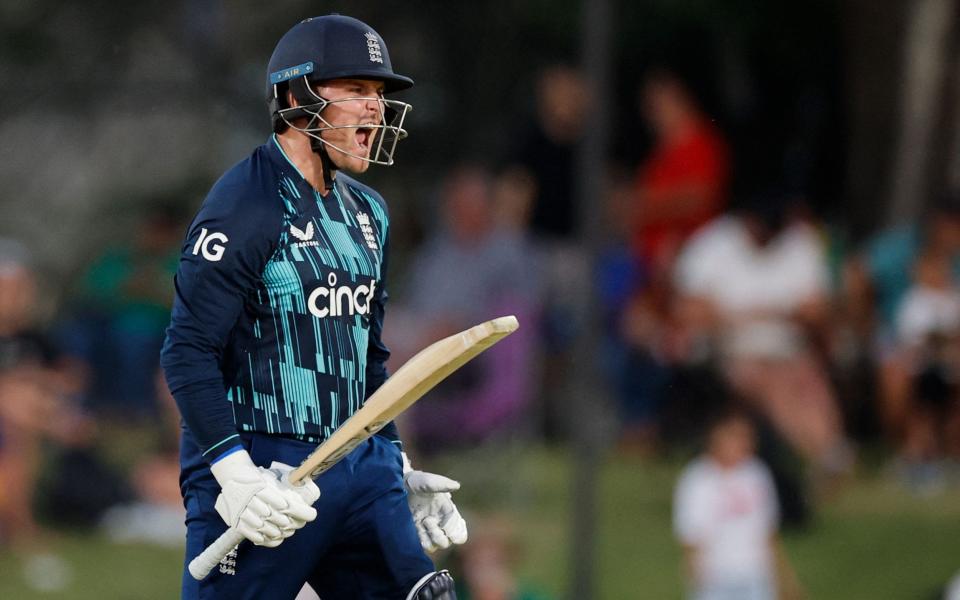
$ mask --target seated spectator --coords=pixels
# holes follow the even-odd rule
[[[667,380],[668,370],[657,348],[663,327],[654,310],[640,312],[634,304],[643,296],[647,282],[646,274],[629,245],[629,216],[633,199],[633,188],[626,179],[615,181],[607,200],[607,237],[595,265],[597,293],[603,326],[603,356],[600,362],[605,376],[617,400],[621,429],[620,448],[644,454],[652,450],[657,433],[658,410]]]
[[[155,377],[161,412],[155,433],[157,438],[156,449],[144,450],[136,458],[130,472],[131,497],[110,507],[100,519],[100,528],[111,541],[123,543],[135,542],[162,545],[174,548],[181,548],[186,535],[185,511],[178,481],[180,470],[178,447],[181,428],[180,415],[173,397],[169,392],[162,371],[158,369]]]
[[[16,243],[0,239],[0,543],[33,551],[43,544],[34,511],[34,494],[39,474],[42,441],[48,440],[67,446],[85,445],[92,437],[95,427],[73,400],[81,387],[81,377],[58,354],[33,321],[37,303],[36,280],[25,249]]]
[[[898,345],[914,353],[921,352],[930,345],[931,339],[939,337],[948,338],[956,335],[960,329],[960,289],[951,277],[949,257],[928,252],[918,258],[912,270],[914,282],[906,292],[897,312],[894,323],[896,329]]]
[[[74,320],[63,327],[63,338],[70,352],[83,359],[93,368],[91,388],[92,407],[99,412],[130,418],[157,416],[159,412],[153,377],[159,365],[159,353],[169,316],[173,293],[173,279],[179,259],[180,222],[170,210],[162,209],[149,213],[128,239],[123,239],[94,260],[83,277],[81,294],[75,303],[79,313],[69,316]]]
[[[956,375],[960,369],[960,288],[951,278],[951,266],[948,256],[928,252],[920,256],[913,269],[914,283],[907,291],[898,309],[894,323],[897,334],[897,353],[909,377],[907,410],[905,416],[902,456],[905,462],[907,482],[917,491],[930,491],[942,486],[944,474],[940,465],[950,449],[956,458],[960,440],[960,412],[957,408],[958,394]]]
[[[624,341],[623,376],[616,379],[626,422],[621,441],[622,447],[646,452],[657,437],[664,397],[674,378],[681,376],[675,367],[699,360],[676,348],[672,325],[674,292],[670,274],[680,248],[693,233],[722,211],[726,203],[729,177],[729,151],[722,135],[703,111],[684,82],[669,71],[657,70],[647,76],[640,90],[642,115],[653,136],[653,149],[637,168],[633,183],[633,197],[623,225],[628,227],[635,275],[642,275],[642,285],[634,285],[629,297],[618,314],[617,336]]]
[[[675,306],[679,333],[673,343],[677,354],[690,356],[709,351],[718,356],[721,369],[737,394],[754,405],[800,454],[826,473],[844,472],[851,466],[851,453],[844,437],[840,414],[824,368],[810,347],[811,335],[826,324],[828,287],[827,269],[822,244],[816,232],[803,222],[787,220],[784,198],[776,193],[757,196],[735,214],[718,218],[698,232],[682,250],[674,277],[678,296]]]
[[[520,330],[461,369],[411,410],[412,436],[428,450],[434,444],[468,443],[481,440],[512,421],[531,401],[536,373],[536,317],[539,299],[539,284],[531,250],[523,232],[513,224],[506,226],[494,220],[494,214],[510,214],[506,211],[494,211],[492,180],[486,171],[476,166],[461,166],[448,175],[442,186],[440,227],[417,252],[410,267],[409,286],[393,310],[408,313],[407,319],[394,319],[394,324],[405,320],[409,326],[405,332],[394,326],[388,333],[396,364],[431,342],[497,316],[516,314],[521,324]]]
[[[684,566],[692,598],[699,600],[745,599],[762,600],[778,598],[777,588],[786,591],[784,598],[798,597],[799,586],[778,540],[779,521],[776,492],[770,470],[754,456],[754,432],[750,421],[742,414],[731,412],[723,415],[710,427],[706,452],[683,470],[675,490],[673,511],[674,531],[684,550]]]
[[[922,254],[935,255],[945,262],[952,283],[960,282],[960,199],[951,197],[943,200],[919,223],[901,224],[880,232],[869,241],[864,250],[848,263],[845,270],[845,297],[866,351],[878,363],[879,417],[888,438],[899,444],[903,441],[911,403],[911,361],[901,350],[902,336],[898,334],[897,317],[905,297],[913,284],[914,264]]]

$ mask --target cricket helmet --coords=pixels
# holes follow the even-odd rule
[[[406,115],[412,108],[408,103],[377,97],[381,115],[380,124],[363,126],[375,130],[377,143],[371,148],[369,157],[359,156],[331,144],[320,136],[321,131],[337,128],[356,128],[361,124],[333,125],[323,118],[322,111],[331,103],[355,101],[359,98],[331,100],[320,97],[315,88],[316,84],[333,79],[357,79],[383,81],[387,93],[409,88],[414,84],[412,79],[394,72],[385,42],[377,32],[361,21],[347,16],[332,14],[301,21],[282,36],[271,56],[267,69],[266,94],[274,131],[280,132],[291,126],[311,137],[315,151],[323,155],[324,145],[330,145],[340,151],[375,164],[391,165],[397,142],[408,135],[402,126]],[[299,106],[290,106],[287,101],[288,89]],[[306,125],[294,124],[295,120],[307,118]]]

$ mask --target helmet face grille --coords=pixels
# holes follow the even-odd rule
[[[280,39],[270,59],[267,72],[267,100],[276,133],[290,127],[344,154],[375,164],[392,165],[397,143],[407,135],[402,123],[412,106],[404,102],[379,98],[348,98],[329,101],[317,95],[311,84],[336,79],[357,79],[383,82],[385,91],[392,92],[412,87],[413,79],[394,73],[386,45],[381,36],[365,23],[350,17],[339,15],[327,15],[304,20],[293,27]],[[357,123],[333,126],[322,115],[324,109],[335,103],[377,100],[380,116],[379,124]],[[321,137],[322,131],[335,129],[368,129],[369,157],[335,145]],[[285,98],[289,88],[300,106],[289,108]]]
[[[278,109],[277,114],[287,126],[306,135],[343,154],[374,164],[389,166],[393,164],[396,147],[399,141],[408,135],[403,126],[405,118],[412,108],[410,104],[396,100],[389,100],[382,97],[351,97],[332,100],[325,100],[311,91],[315,102],[291,108]],[[326,108],[337,104],[376,101],[380,118],[375,123],[361,122],[342,124],[331,124],[322,114]],[[321,135],[323,131],[364,129],[369,131],[370,151],[366,157],[325,139]]]

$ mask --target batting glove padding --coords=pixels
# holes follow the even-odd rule
[[[289,474],[295,467],[274,461],[270,466],[270,471],[276,474],[280,481],[281,488],[297,494],[313,513],[302,513],[302,507],[298,504],[291,505],[291,509],[284,513],[291,521],[292,528],[290,534],[316,518],[317,512],[311,506],[320,498],[321,492],[313,479],[306,478],[296,485],[289,483]],[[310,517],[305,519],[304,514]]]
[[[292,486],[281,479],[283,472],[265,469],[254,464],[246,451],[240,450],[219,460],[210,467],[222,489],[214,506],[226,523],[256,545],[275,547],[297,530],[316,518],[317,512],[311,505],[319,496],[319,491],[312,481],[302,486]],[[298,488],[308,488],[302,491]]]
[[[452,544],[462,544],[466,542],[468,535],[466,523],[455,506],[450,492],[458,490],[461,486],[458,482],[440,475],[413,470],[405,452],[403,456],[404,468],[404,480],[408,493],[408,502],[422,546],[428,552],[433,552],[439,549],[447,548]]]

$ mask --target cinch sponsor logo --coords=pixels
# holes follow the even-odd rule
[[[374,295],[376,282],[371,279],[369,286],[362,284],[354,288],[347,285],[337,286],[337,278],[334,273],[330,273],[327,282],[329,287],[320,287],[313,290],[308,297],[307,306],[310,313],[319,318],[340,316],[367,315],[370,310],[370,303]]]

